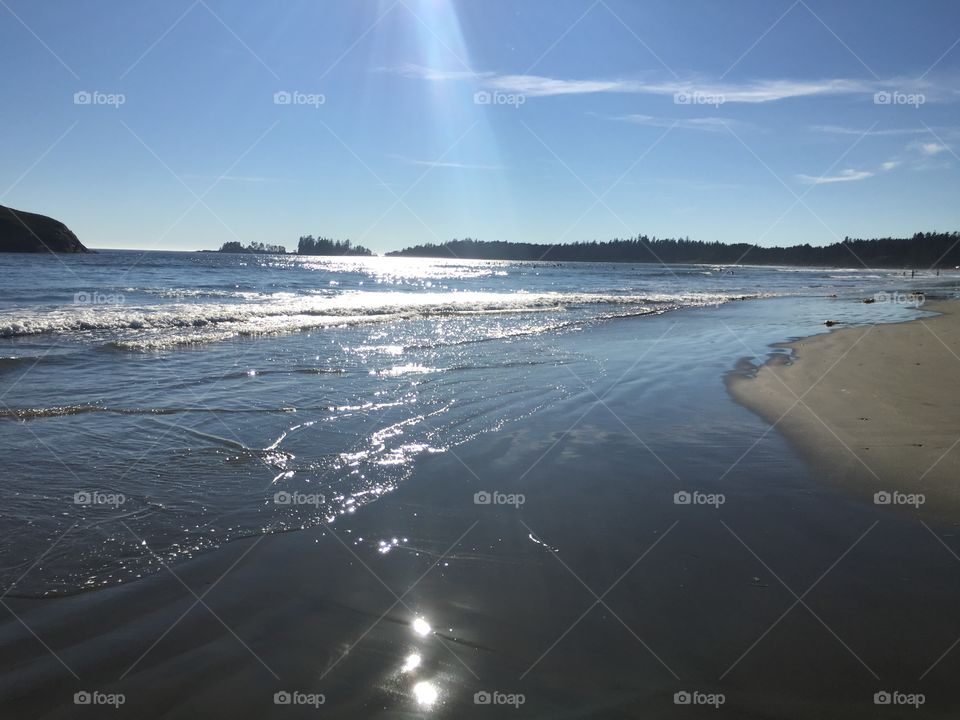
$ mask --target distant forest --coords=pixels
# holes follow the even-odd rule
[[[276,245],[266,245],[262,243],[252,243],[246,246],[237,241],[231,241],[223,244],[218,252],[227,253],[241,253],[264,254],[286,254],[286,250],[284,246]]]
[[[619,262],[695,264],[751,264],[840,267],[873,267],[919,269],[960,266],[960,232],[942,233],[916,233],[912,238],[855,239],[847,237],[843,242],[818,247],[807,244],[788,247],[763,247],[746,243],[728,244],[677,239],[659,239],[640,235],[635,238],[553,245],[476,240],[472,239],[454,240],[441,244],[426,244],[388,253],[394,256],[444,258],[520,260]]]
[[[367,256],[373,255],[372,251],[360,245],[353,246],[349,239],[343,242],[321,237],[315,239],[312,235],[299,238],[298,253],[304,255],[334,255]]]
[[[343,241],[321,238],[315,238],[311,235],[300,237],[296,254],[304,255],[359,256],[368,256],[374,254],[370,250],[362,246],[353,246],[350,240]],[[237,241],[232,241],[223,244],[218,252],[225,253],[280,254],[288,254],[285,246],[264,244],[257,242],[245,246]]]

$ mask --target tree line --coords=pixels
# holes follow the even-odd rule
[[[373,255],[372,251],[360,245],[352,245],[350,240],[341,241],[325,238],[315,238],[311,235],[300,237],[296,254],[305,255],[356,256],[368,256]],[[220,248],[218,252],[229,253],[277,254],[288,254],[285,246],[266,244],[259,242],[255,242],[245,245],[237,241],[225,242]]]
[[[300,237],[298,245],[298,253],[305,255],[333,255],[366,256],[373,255],[372,251],[360,245],[353,246],[350,240],[340,241],[322,237],[314,239],[312,235]]]
[[[960,265],[960,232],[927,232],[914,234],[911,238],[891,238],[863,239],[846,237],[843,241],[825,246],[798,245],[787,247],[763,247],[747,243],[728,244],[681,239],[662,239],[641,235],[632,238],[553,245],[467,239],[456,239],[440,244],[424,244],[388,253],[393,256],[534,261],[571,261],[706,264],[746,264],[845,267],[876,267],[917,269],[955,267]]]
[[[256,242],[250,244],[246,246],[242,245],[239,241],[231,241],[223,244],[218,252],[231,253],[277,254],[286,254],[286,250],[284,246],[278,245],[272,245]]]

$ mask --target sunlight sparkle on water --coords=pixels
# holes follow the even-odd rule
[[[421,636],[425,636],[429,634],[432,630],[430,625],[422,618],[417,617],[412,624],[413,629],[417,634]]]

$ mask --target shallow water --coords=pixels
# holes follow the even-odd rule
[[[755,297],[780,298],[760,303],[734,336],[723,323],[706,324],[696,338],[705,352],[722,346],[721,363],[764,354],[768,343],[822,330],[824,318],[868,322],[904,320],[917,312],[908,302],[864,304],[859,300],[878,291],[905,291],[903,275],[884,271],[411,260],[386,258],[344,259],[107,251],[77,258],[0,256],[0,414],[3,499],[0,530],[16,540],[0,548],[0,582],[13,596],[69,593],[139,578],[170,562],[241,537],[328,524],[397,488],[410,475],[414,462],[526,417],[609,377],[608,353],[577,341],[584,329],[602,323],[642,323],[668,312]],[[657,368],[658,381],[644,392],[669,393],[690,376],[689,333],[683,343],[667,334],[657,342],[656,354],[678,361]],[[674,432],[694,432],[705,449],[724,438],[677,427]],[[388,552],[393,537],[371,538]],[[920,281],[948,285],[957,278],[941,277]]]

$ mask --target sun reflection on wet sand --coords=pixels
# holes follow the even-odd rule
[[[426,681],[422,681],[415,684],[413,688],[413,693],[418,705],[425,708],[430,708],[435,704],[438,698],[439,694],[438,690],[434,684]]]
[[[402,672],[408,673],[414,670],[420,666],[422,659],[420,655],[416,653],[413,653],[407,656],[402,667]]]

